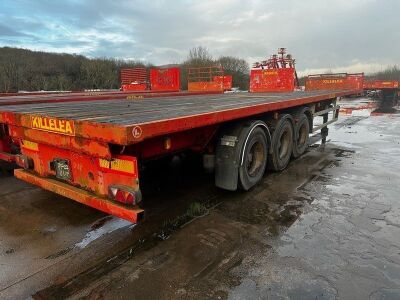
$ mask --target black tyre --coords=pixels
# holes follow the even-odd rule
[[[272,152],[269,161],[269,168],[275,171],[279,171],[284,169],[288,164],[290,160],[292,154],[293,144],[293,129],[292,124],[288,117],[283,117],[285,118],[280,119],[276,125],[275,129],[272,136],[272,144],[271,142]]]
[[[295,126],[295,133],[294,138],[293,149],[292,154],[293,158],[297,158],[303,154],[306,150],[308,146],[309,138],[310,125],[307,116],[303,113],[298,116],[297,122]]]
[[[239,187],[244,190],[248,190],[259,182],[262,178],[264,174],[267,165],[268,151],[268,141],[265,133],[263,129],[257,126],[250,134],[247,141],[244,145],[244,149],[242,152],[241,163],[239,169]]]

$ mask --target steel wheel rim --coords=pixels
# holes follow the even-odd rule
[[[286,128],[284,132],[282,134],[279,140],[278,148],[279,158],[282,159],[286,157],[289,151],[290,142],[291,138],[289,130]]]
[[[299,130],[298,145],[301,146],[305,144],[307,140],[308,130],[307,132],[307,127],[305,123],[303,123],[301,127],[300,126]]]
[[[247,172],[250,177],[255,177],[259,172],[264,163],[266,154],[263,145],[260,141],[255,141],[251,146],[246,156],[246,166]]]

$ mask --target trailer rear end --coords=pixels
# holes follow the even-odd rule
[[[283,170],[291,159],[302,155],[313,138],[320,138],[325,141],[328,131],[327,126],[337,120],[339,108],[336,104],[337,97],[353,94],[359,91],[325,91],[270,94],[222,94],[195,96],[152,98],[145,101],[122,100],[83,102],[47,103],[18,106],[4,106],[0,115],[0,122],[8,127],[10,136],[21,144],[21,153],[15,157],[20,169],[14,171],[16,177],[99,210],[136,223],[144,216],[141,206],[140,167],[150,160],[187,151],[213,156],[214,160],[216,186],[227,190],[250,189],[260,181],[267,168],[276,171]],[[314,118],[321,116],[323,123],[315,126]],[[319,131],[319,135],[310,136]]]
[[[153,98],[172,97],[190,96],[209,94],[222,93],[222,91],[206,91],[189,92],[185,91],[173,92],[166,90],[157,92],[151,91],[143,92],[130,91],[126,92],[116,91],[89,92],[79,93],[42,94],[28,94],[0,97],[0,113],[3,106],[12,105],[21,105],[47,103],[53,103],[53,105],[66,102],[82,102],[101,101],[121,99],[122,100],[141,100],[149,98]],[[20,145],[10,137],[7,124],[0,123],[0,161],[13,162],[15,161],[15,155],[19,153]]]

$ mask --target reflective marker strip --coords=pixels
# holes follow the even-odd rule
[[[99,162],[100,168],[116,171],[121,172],[132,174],[136,174],[135,166],[135,162],[134,161],[119,159],[114,159],[111,161],[109,161],[105,159],[99,159]]]
[[[21,142],[21,146],[25,149],[26,149],[34,151],[38,151],[38,143],[33,142],[25,140],[22,140]]]

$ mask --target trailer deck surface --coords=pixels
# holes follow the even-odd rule
[[[274,93],[259,94],[245,93],[225,94],[158,97],[148,99],[96,101],[82,102],[47,103],[7,106],[1,106],[0,122],[18,126],[31,128],[31,116],[39,116],[73,121],[75,130],[74,135],[81,137],[94,139],[121,144],[131,144],[150,137],[213,124],[275,110],[293,107],[355,93],[357,91],[311,91],[309,92]]]
[[[165,91],[157,92],[149,90],[150,91],[112,91],[72,93],[54,94],[28,95],[30,94],[25,95],[5,96],[0,97],[0,106],[11,105],[19,105],[43,103],[53,103],[66,102],[85,101],[107,100],[126,99],[149,98],[157,97],[180,96],[206,94],[212,94],[223,93],[221,92],[199,92],[177,91],[173,92]]]

